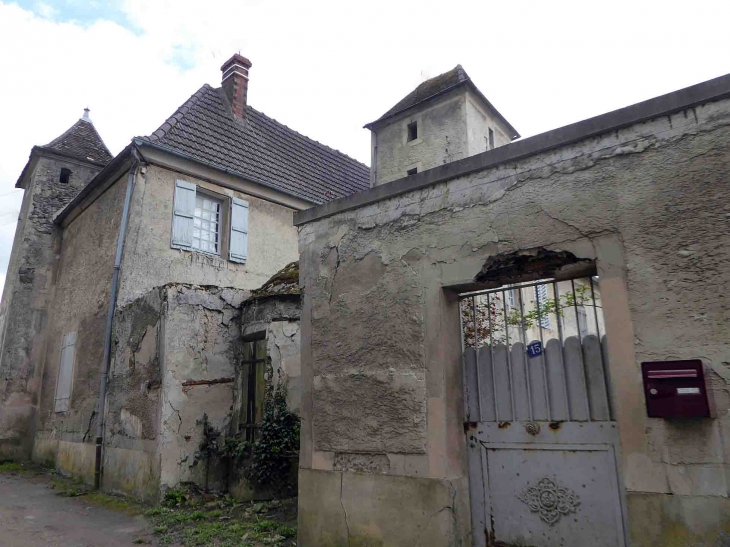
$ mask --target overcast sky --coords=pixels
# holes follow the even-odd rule
[[[288,0],[0,0],[0,276],[3,284],[23,192],[13,188],[33,145],[48,143],[72,125],[89,106],[94,123],[111,151],[116,154],[135,136],[151,133],[203,84],[220,85],[220,65],[236,51],[252,60],[249,104],[294,129],[369,164],[369,132],[361,127],[378,117],[422,81],[461,64],[490,101],[526,137],[687,86],[730,72],[730,2],[719,1],[569,1]]]

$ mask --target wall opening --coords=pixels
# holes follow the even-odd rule
[[[418,138],[418,131],[417,122],[412,122],[407,125],[407,138],[408,142],[415,140]]]
[[[71,170],[67,168],[62,168],[60,172],[59,181],[61,183],[65,184],[69,183],[71,175]]]
[[[245,441],[254,441],[263,416],[263,411],[266,387],[265,374],[267,359],[267,342],[265,338],[265,333],[256,333],[243,343],[242,376],[241,403],[240,408],[241,414],[239,422],[239,430],[244,430]]]

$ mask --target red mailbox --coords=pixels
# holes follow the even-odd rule
[[[672,361],[642,362],[642,372],[648,417],[663,418],[711,417],[704,375],[702,360],[683,360],[681,361]]]

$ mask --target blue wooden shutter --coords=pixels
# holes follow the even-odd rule
[[[245,263],[247,259],[248,241],[248,218],[249,206],[247,201],[233,198],[231,208],[230,254],[230,261],[236,262]]]
[[[175,184],[175,188],[173,214],[173,221],[171,246],[175,248],[188,249],[192,248],[193,234],[193,216],[195,211],[196,197],[196,185],[178,179]]]
[[[73,370],[76,340],[76,331],[63,336],[62,342],[58,376],[54,406],[54,412],[63,412],[68,411],[73,381]]]

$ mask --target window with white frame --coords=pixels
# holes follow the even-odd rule
[[[248,258],[248,217],[249,205],[247,201],[236,198],[228,198],[222,195],[216,199],[209,190],[199,190],[197,185],[178,179],[175,184],[171,246],[176,249],[205,252],[222,256],[227,249],[228,259],[233,262],[246,263]]]
[[[220,242],[221,236],[220,231],[221,215],[222,209],[220,201],[198,193],[196,197],[194,216],[192,248],[198,250],[215,254],[220,254]]]

